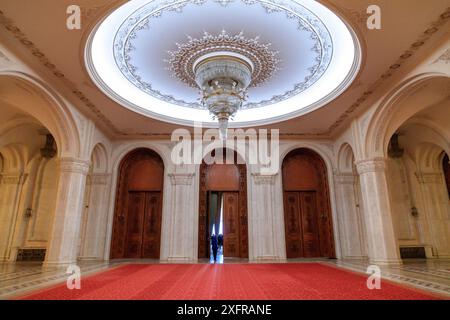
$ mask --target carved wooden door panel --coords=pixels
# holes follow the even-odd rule
[[[293,258],[300,257],[302,254],[301,224],[300,215],[300,207],[299,192],[285,192],[284,196],[285,206],[285,228],[286,238],[287,258]]]
[[[125,254],[125,258],[141,258],[141,254],[143,233],[143,225],[145,213],[145,192],[129,192],[128,197],[128,208],[126,226]]]
[[[319,233],[317,202],[316,201],[316,192],[297,192],[285,192],[284,196],[285,206],[285,223],[287,258],[310,257],[317,257],[321,256]]]
[[[238,205],[239,210],[240,246],[240,258],[248,258],[248,225],[247,202],[247,187],[246,180],[247,182],[246,173],[246,164],[239,164],[238,167],[240,175],[239,188],[239,207]]]
[[[158,259],[160,255],[160,241],[161,219],[161,192],[146,192],[145,203],[146,201],[145,211],[142,249],[142,258],[151,258]]]
[[[316,198],[316,192],[299,192],[300,204],[300,208],[302,231],[303,257],[320,257],[320,246],[318,224],[318,216]]]
[[[200,184],[199,207],[199,221],[198,252],[198,258],[209,258],[209,237],[209,231],[207,230],[208,222],[208,217],[207,213],[209,209],[208,201],[209,197],[208,191],[206,191],[206,175],[207,171],[206,169],[206,165],[202,164],[200,171]]]
[[[224,242],[224,257],[240,257],[240,239],[239,235],[240,231],[239,224],[239,192],[223,192],[223,220]]]

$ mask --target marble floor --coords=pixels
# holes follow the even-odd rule
[[[447,296],[450,300],[450,260],[448,259],[443,260],[439,259],[404,259],[402,265],[398,265],[380,266],[382,278],[432,292]],[[332,263],[338,266],[358,272],[366,273],[369,264],[367,261],[355,260],[334,260]]]
[[[21,263],[0,263],[0,299],[12,299],[38,289],[54,285],[59,283],[63,283],[67,280],[66,267],[50,266],[44,266],[39,263],[23,262]],[[446,296],[450,299],[450,260],[437,260],[404,260],[403,265],[389,266],[380,266],[382,275],[382,278],[392,281],[440,294]],[[303,259],[291,259],[288,261],[267,261],[267,263],[285,263],[318,262],[333,265],[342,268],[365,274],[368,266],[368,262],[361,260],[304,259]],[[108,269],[113,268],[127,263],[162,263],[158,260],[115,260],[108,262],[81,261],[78,263],[83,277]],[[220,254],[218,258],[219,263],[249,263],[248,260],[238,259],[228,259]],[[197,263],[211,263],[207,258]]]

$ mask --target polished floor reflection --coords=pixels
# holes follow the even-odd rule
[[[12,299],[34,290],[65,282],[68,276],[66,273],[67,267],[49,266],[44,266],[39,263],[30,263],[0,263],[0,299]],[[382,278],[388,280],[447,296],[450,300],[450,260],[431,259],[429,260],[404,260],[403,265],[387,266],[380,266],[382,274]],[[157,263],[167,263],[157,260],[143,259],[141,260],[116,260],[108,262],[96,262],[80,261],[78,264],[81,270],[82,278],[104,270],[116,267],[125,264],[129,264],[144,263],[148,264]],[[341,260],[319,259],[294,259],[286,261],[267,261],[267,263],[316,262],[327,264],[365,274],[369,263],[362,260]],[[224,259],[220,249],[218,256],[217,263],[252,263],[244,259]],[[198,263],[214,263],[213,259],[208,260],[206,258]]]
[[[217,254],[216,261],[214,261],[213,253],[212,252],[212,248],[210,251],[210,263],[217,263],[222,264],[224,263],[223,248],[224,247],[219,247],[218,250]]]

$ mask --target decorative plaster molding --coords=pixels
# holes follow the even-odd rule
[[[288,133],[282,134],[285,136],[299,137],[312,136],[329,136],[339,127],[344,123],[346,119],[362,105],[374,92],[377,89],[400,68],[405,61],[409,59],[445,24],[450,20],[450,6],[433,22],[430,25],[406,51],[375,81],[368,88],[327,130],[322,132],[302,134]],[[120,130],[85,96],[83,92],[78,89],[76,85],[66,78],[64,74],[50,61],[42,51],[41,52],[14,23],[11,19],[7,18],[4,13],[0,9],[0,24],[4,26],[8,32],[9,32],[37,58],[41,64],[47,68],[74,93],[83,104],[92,111],[102,123],[116,134],[124,136],[131,136],[135,135],[144,136],[159,136],[158,134],[148,133],[127,133]]]
[[[276,181],[276,176],[277,178],[278,173],[270,175],[268,175],[257,173],[251,173],[252,176],[256,185],[274,185]]]
[[[195,81],[194,64],[197,59],[209,51],[227,51],[238,53],[248,57],[252,61],[254,69],[250,87],[260,85],[266,81],[279,69],[278,64],[282,61],[276,58],[279,52],[270,50],[271,44],[260,43],[259,38],[251,39],[245,37],[242,31],[238,34],[234,35],[230,35],[224,30],[217,35],[212,35],[205,31],[203,36],[199,39],[188,36],[188,41],[182,44],[177,43],[177,51],[169,51],[169,57],[166,61],[174,76],[178,77],[181,81],[196,89],[199,88]],[[312,68],[311,72],[316,69]]]
[[[105,173],[95,173],[87,176],[87,183],[91,185],[104,185],[108,184],[111,174]]]
[[[89,21],[95,17],[99,11],[99,10],[103,8],[103,6],[97,6],[95,7],[82,7],[81,10],[81,15],[82,21]]]
[[[66,157],[68,158],[60,158],[58,163],[60,171],[62,172],[73,173],[77,173],[85,175],[87,175],[89,171],[90,165],[89,161],[82,160],[74,158]]]
[[[415,42],[411,44],[409,48],[401,54],[399,58],[392,64],[389,67],[376,81],[369,85],[367,90],[332,124],[327,131],[322,133],[324,135],[330,135],[357,109],[379,88],[384,84],[384,82],[397,72],[404,63],[408,60],[427,42],[428,42],[437,31],[450,20],[450,6],[434,21],[429,26],[416,40]]]
[[[6,55],[6,54],[1,51],[0,52],[0,60],[2,60],[6,63],[10,63],[11,61]]]
[[[195,175],[195,173],[171,173],[167,175],[170,177],[172,185],[191,185],[193,180],[193,178]]]
[[[377,157],[377,158],[368,159],[355,162],[357,170],[359,175],[371,172],[384,172],[386,167],[386,161],[385,159],[381,157]]]
[[[188,41],[183,44],[176,43],[177,51],[169,51],[169,68],[175,76],[193,88],[197,88],[193,71],[193,63],[201,56],[208,52],[221,51],[235,52],[243,55],[253,62],[254,69],[251,86],[261,84],[272,75],[278,68],[277,52],[269,49],[269,44],[259,43],[259,38],[249,39],[245,38],[242,33],[234,36],[228,35],[223,31],[218,35],[214,36],[205,32],[204,36],[198,39],[194,39],[188,36]],[[133,61],[133,52],[137,47],[135,40],[140,38],[142,32],[148,32],[154,19],[161,19],[165,12],[174,12],[181,13],[188,4],[194,3],[198,6],[209,4],[209,0],[185,0],[177,1],[151,2],[142,6],[130,15],[122,24],[116,34],[113,46],[114,54],[116,63],[123,75],[134,85],[144,92],[164,101],[186,107],[204,109],[200,103],[188,101],[175,97],[176,92],[165,92],[155,89],[155,84],[146,82],[137,65]],[[330,34],[323,21],[312,12],[302,6],[298,6],[277,0],[240,0],[246,5],[260,5],[268,14],[279,13],[285,13],[286,19],[295,21],[300,32],[310,32],[310,38],[315,44],[309,49],[315,53],[314,62],[307,69],[309,74],[294,82],[287,91],[275,94],[270,98],[250,103],[244,103],[243,109],[262,107],[274,103],[279,102],[296,95],[307,89],[320,79],[327,70],[333,56],[333,42]],[[234,2],[234,0],[218,0],[220,4],[225,7]]]
[[[22,185],[25,183],[26,179],[28,176],[28,174],[9,174],[5,173],[7,174],[1,174],[0,177],[0,183],[10,185]]]
[[[58,80],[60,82],[64,84],[89,110],[93,112],[96,117],[107,127],[117,134],[123,134],[100,110],[90,99],[86,97],[84,93],[78,89],[77,85],[65,77],[64,73],[30,40],[20,28],[16,26],[13,20],[5,16],[5,15],[0,9],[0,25],[3,25],[5,29],[13,35],[22,45],[26,47],[31,54],[39,61],[39,63],[49,70]]]
[[[356,180],[356,176],[354,174],[348,173],[338,173],[334,175],[334,177],[335,183],[340,184],[354,184]]]
[[[361,31],[366,33],[368,29],[367,28],[367,20],[369,16],[367,12],[365,7],[361,8],[342,8],[347,12],[346,16],[348,16],[349,20],[353,21],[355,25],[357,25]]]
[[[448,64],[450,63],[450,49],[447,49],[443,54],[439,56],[440,57],[433,62],[433,63],[437,63],[442,61],[443,63]]]
[[[430,183],[428,184],[434,184],[441,183],[443,178],[442,174],[438,173],[423,173],[417,172],[416,175],[418,182],[424,184]]]

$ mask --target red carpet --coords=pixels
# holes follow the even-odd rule
[[[77,299],[88,300],[97,299],[104,300],[115,299],[126,300],[130,299],[203,300],[216,299],[231,300],[257,300],[270,299],[274,300],[331,299],[437,299],[437,296],[382,280],[380,290],[369,290],[366,286],[366,276],[317,263],[291,263],[287,264],[230,264],[220,265],[198,264],[142,264],[126,265],[106,271],[81,279],[81,290],[68,290],[65,284],[42,290],[21,299]]]

